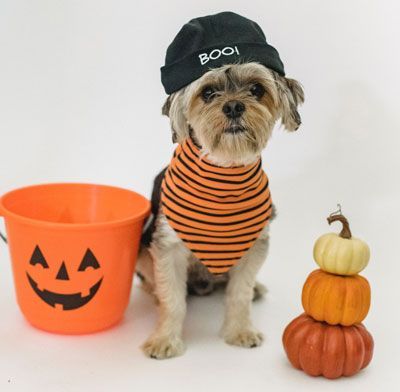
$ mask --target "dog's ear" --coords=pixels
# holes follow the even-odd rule
[[[172,143],[179,143],[185,139],[188,135],[188,126],[187,121],[185,115],[185,111],[184,94],[185,88],[171,94],[166,100],[162,108],[162,114],[167,116],[170,118],[170,122],[172,135]]]
[[[301,124],[301,118],[299,113],[297,109],[304,101],[304,92],[302,87],[300,83],[293,79],[278,76],[277,81],[279,100],[281,122],[285,129],[289,131],[294,131],[298,129]]]
[[[171,96],[172,95],[168,96],[162,107],[162,115],[169,116],[170,106],[171,108],[171,104],[172,98],[171,100]]]
[[[169,117],[170,109],[171,108],[172,96],[168,96],[162,107],[162,115]],[[177,141],[176,131],[173,128],[171,123],[172,141],[172,143],[176,143]]]

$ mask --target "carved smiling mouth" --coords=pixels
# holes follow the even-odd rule
[[[81,293],[66,294],[62,294],[56,293],[46,290],[40,290],[37,283],[36,283],[27,272],[27,276],[31,286],[37,295],[45,302],[54,308],[58,304],[62,305],[63,310],[71,310],[79,308],[86,304],[94,297],[98,290],[102,282],[102,278],[94,285],[90,289],[88,296],[82,296]]]

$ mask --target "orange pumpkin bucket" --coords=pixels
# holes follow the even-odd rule
[[[150,202],[142,196],[129,190],[110,186],[72,183],[61,183],[30,186],[11,191],[0,198],[0,215],[4,216],[12,265],[17,301],[22,312],[28,321],[36,327],[50,332],[70,334],[92,333],[109,327],[120,321],[128,304],[143,223],[150,210]]]

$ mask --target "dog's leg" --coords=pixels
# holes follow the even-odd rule
[[[153,264],[153,260],[150,253],[149,249],[145,246],[141,246],[138,256],[137,260],[136,269],[136,273],[139,278],[141,282],[141,288],[148,293],[154,296],[157,302],[155,291],[154,275]]]
[[[267,287],[263,284],[259,282],[256,282],[254,288],[253,297],[253,301],[257,301],[264,297],[265,295],[268,291]]]
[[[225,317],[222,332],[225,341],[229,344],[245,347],[255,347],[261,345],[263,340],[263,335],[253,326],[250,314],[256,280],[256,275],[264,261],[268,250],[268,237],[267,230],[261,234],[259,238],[253,246],[243,257],[237,265],[233,267],[229,274],[230,277],[226,291]]]
[[[186,296],[187,290],[186,286],[189,252],[183,244],[175,244],[159,247],[153,243],[150,250],[154,260],[154,273],[156,294],[159,301],[159,320],[156,329],[142,347],[147,356],[154,358],[162,359],[181,355],[184,351],[184,346],[182,338],[182,332],[184,319],[186,312]]]

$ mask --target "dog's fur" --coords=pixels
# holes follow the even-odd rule
[[[303,87],[296,81],[282,76],[258,63],[251,62],[226,65],[209,71],[189,85],[169,96],[163,107],[163,114],[169,116],[174,142],[180,143],[190,135],[202,148],[202,153],[214,164],[224,167],[250,164],[256,161],[265,147],[277,120],[281,119],[282,124],[287,131],[295,131],[301,122],[297,108],[304,100]],[[186,297],[187,291],[202,295],[210,293],[219,284],[227,283],[226,292],[226,309],[222,333],[226,343],[246,347],[260,346],[263,336],[253,325],[250,318],[251,300],[264,294],[265,288],[256,281],[256,276],[266,257],[269,239],[268,231],[269,225],[262,231],[254,245],[229,272],[221,277],[214,276],[197,260],[169,225],[165,217],[159,209],[160,187],[165,168],[156,179],[152,197],[153,217],[144,234],[137,268],[145,289],[155,295],[159,304],[160,318],[156,329],[142,347],[148,356],[160,359],[183,354],[182,328],[186,311]],[[223,110],[225,104],[232,101],[244,104],[244,110],[239,117],[229,118]]]

